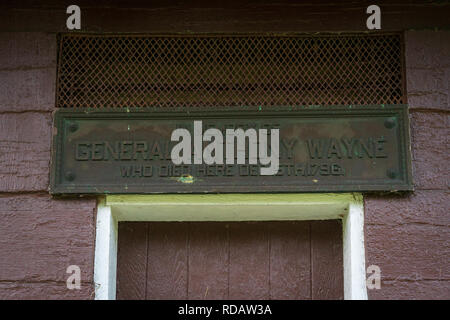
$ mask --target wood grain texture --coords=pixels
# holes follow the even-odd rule
[[[450,218],[449,170],[447,168],[450,160],[448,150],[450,96],[448,87],[450,74],[450,31],[416,31],[412,30],[405,33],[405,56],[408,103],[410,109],[411,127],[411,141],[415,190],[414,194],[386,196],[365,195],[365,224],[366,266],[377,265],[381,270],[381,289],[368,290],[369,299],[450,299],[450,262],[448,258],[450,254],[449,234]]]
[[[119,299],[139,299],[144,296],[148,299],[309,299],[342,299],[343,292],[342,237],[342,227],[340,222],[330,221],[285,221],[279,222],[179,222],[121,223],[119,232],[118,295]],[[146,259],[141,255],[145,252]]]
[[[228,295],[228,224],[224,223],[200,223],[190,223],[189,228],[189,268],[188,295],[189,299],[226,299]]]
[[[57,43],[55,34],[37,33],[32,32],[28,33],[17,32],[0,32],[0,112],[15,111],[52,111],[55,106],[56,68]]]
[[[94,250],[95,238],[94,215],[96,204],[95,199],[70,199],[58,200],[54,199],[47,194],[11,194],[0,196],[0,300],[9,299],[94,299],[94,293],[93,273],[94,267]],[[81,290],[68,290],[66,284],[68,275],[66,271],[69,265],[79,265],[81,272]]]
[[[125,299],[142,300],[146,298],[147,259],[148,233],[148,223],[130,222],[124,223],[119,223],[118,242],[118,253],[117,280],[116,284],[117,288],[117,300]]]
[[[187,299],[188,249],[188,224],[182,223],[153,222],[148,224],[148,256],[147,279],[147,286],[146,295],[147,299]]]
[[[398,225],[405,224],[444,226],[450,226],[450,193],[446,190],[416,190],[415,192],[403,196],[393,195],[388,196],[384,195],[372,195],[364,197],[365,217],[366,225],[375,225],[384,226],[387,228]]]
[[[0,70],[9,69],[35,69],[39,68],[52,67],[56,68],[57,44],[55,34],[27,32],[0,32]]]
[[[369,297],[376,299],[449,299],[449,278],[438,275],[439,269],[448,268],[449,260],[428,268],[437,279],[427,279],[419,273],[419,264],[426,264],[429,258],[423,255],[439,256],[442,248],[433,244],[438,232],[449,225],[440,214],[449,212],[448,189],[446,147],[447,127],[442,127],[440,118],[448,122],[449,98],[448,84],[449,68],[448,31],[434,31],[434,26],[448,28],[448,6],[441,1],[390,1],[383,9],[382,30],[412,30],[406,32],[406,59],[409,105],[415,115],[412,123],[416,189],[426,193],[418,199],[398,197],[378,198],[375,202],[373,195],[365,196],[366,220],[368,224],[378,224],[366,233],[367,254],[367,266],[376,262],[382,267],[382,277],[395,278],[398,274],[396,260],[400,253],[403,272],[412,263],[414,272],[406,274],[407,280],[383,280],[382,290],[369,290]],[[5,193],[46,190],[48,183],[48,164],[50,145],[49,134],[37,135],[38,145],[31,144],[28,134],[36,134],[35,126],[30,121],[31,115],[20,115],[21,120],[8,126],[4,121],[1,133],[4,138],[1,186],[3,193],[0,208],[2,225],[0,229],[1,267],[0,299],[29,299],[93,298],[93,269],[95,236],[94,201],[85,199],[77,201],[52,199],[46,195]],[[83,31],[207,32],[253,32],[257,31],[282,32],[366,30],[364,5],[353,1],[340,2],[339,8],[331,1],[310,1],[309,5],[285,1],[267,3],[263,1],[239,2],[205,2],[179,4],[162,1],[125,1],[110,10],[111,2],[106,0],[91,1],[82,0],[76,3],[83,9]],[[51,110],[54,106],[54,77],[48,69],[38,70],[49,65],[41,59],[54,62],[56,41],[52,40],[51,48],[35,47],[26,37],[47,41],[46,37],[35,33],[22,37],[16,31],[40,31],[52,32],[49,38],[54,39],[56,31],[67,32],[65,9],[70,2],[3,0],[0,5],[0,29],[22,39],[13,41],[18,50],[9,47],[11,38],[0,44],[2,66],[9,69],[0,74],[0,111],[5,112],[21,112],[27,110]],[[66,290],[65,285],[65,267],[69,264],[81,265],[83,281],[90,283],[81,290]],[[392,240],[381,244],[367,243],[369,237],[380,237],[387,232],[404,242],[391,250]],[[429,241],[420,248],[426,251],[419,260],[409,251],[414,244]],[[41,115],[47,119],[38,125],[50,133],[50,115]],[[15,151],[28,144],[27,151],[32,155],[20,155]],[[153,7],[142,11],[142,4],[148,4]],[[399,224],[410,224],[398,230]],[[17,131],[16,140],[9,138]],[[128,11],[127,6],[139,9]],[[23,67],[35,70],[16,70]],[[413,31],[425,28],[430,31]]]
[[[450,31],[443,31],[428,30],[419,32],[415,31],[409,31],[405,32],[405,60],[408,102],[410,109],[421,109],[450,111],[450,97],[448,84],[450,83],[450,74],[449,70],[450,66]]]
[[[270,299],[289,299],[293,300],[300,299],[311,299],[311,273],[310,250],[310,223],[307,221],[290,221],[288,222],[273,222],[269,223],[270,245]]]
[[[382,282],[389,280],[418,281],[419,280],[443,280],[450,281],[450,264],[448,263],[450,255],[450,230],[449,225],[438,226],[429,224],[409,224],[397,225],[394,227],[383,225],[366,225],[365,229],[366,239],[366,250],[368,259],[368,265],[376,265],[381,268],[382,278]],[[450,287],[449,289],[449,299],[450,297]]]
[[[379,265],[382,272],[382,281],[391,281],[390,286],[382,286],[381,290],[387,290],[386,293],[376,294],[375,297],[392,296],[397,292],[396,285],[406,288],[410,282],[412,289],[418,286],[412,282],[425,280],[430,281],[450,281],[450,267],[448,263],[448,257],[450,253],[449,235],[450,217],[450,195],[448,191],[432,190],[418,190],[414,193],[403,197],[393,196],[387,197],[372,195],[365,198],[366,218],[365,233],[366,239],[367,265]],[[394,281],[405,281],[402,284]],[[407,294],[412,297],[413,292]]]
[[[327,299],[343,299],[343,257],[342,234],[342,224],[340,220],[328,220],[324,221],[311,221],[311,267],[312,299],[319,299],[323,300]]]
[[[413,112],[410,117],[412,126],[411,135],[414,180],[416,189],[435,189],[448,190],[450,183],[450,170],[444,169],[445,164],[450,163],[450,155],[448,151],[448,141],[450,134],[450,113],[420,112]],[[448,73],[450,78],[450,68]]]
[[[344,0],[338,2],[334,1],[263,1],[253,0],[244,2],[235,0],[223,1],[126,1],[113,3],[104,1],[80,1],[76,2],[82,9],[82,31],[99,32],[240,32],[345,31],[367,31],[366,22],[367,16],[366,9],[371,2]],[[42,1],[38,4],[34,1],[19,1],[2,1],[0,5],[0,30],[9,31],[30,31],[67,32],[66,23],[67,16],[65,10],[69,2]],[[382,30],[422,29],[436,27],[448,27],[449,6],[443,3],[422,1],[397,0],[381,6],[382,14]]]
[[[95,294],[94,289],[94,285],[91,283],[87,283],[81,282],[81,290],[68,290],[65,281],[61,282],[0,282],[0,300],[89,300],[94,299]]]
[[[37,112],[47,111],[50,117],[50,111],[54,110],[55,106],[56,76],[56,66],[51,67],[40,68],[32,69],[24,68],[9,70],[11,69],[0,69],[0,112],[16,111],[39,111]],[[42,123],[42,127],[50,129],[50,123],[46,126]]]
[[[23,283],[16,288],[28,287],[24,282],[36,283],[41,282],[60,282],[64,286],[68,276],[66,270],[69,265],[78,265],[81,270],[81,281],[89,282],[89,286],[93,286],[94,252],[95,235],[94,214],[96,203],[94,199],[54,199],[48,195],[31,194],[27,195],[22,194],[16,195],[0,195],[0,282],[9,283],[7,282]],[[86,286],[82,286],[82,290],[88,289]]]
[[[252,222],[238,222],[234,223],[230,223],[230,260],[229,283],[229,299],[270,299],[269,271],[269,255],[268,226],[266,223]]]
[[[1,169],[0,174],[0,192],[47,191],[49,179],[51,129],[51,114],[43,113],[28,112],[26,113],[10,113],[0,114],[0,165]],[[8,93],[2,91],[3,86],[11,82],[3,78],[0,71],[0,100]],[[28,80],[32,81],[32,77]]]
[[[419,280],[415,281],[405,280],[382,280],[381,289],[369,291],[370,299],[389,300],[450,300],[450,280],[446,279],[440,280]]]

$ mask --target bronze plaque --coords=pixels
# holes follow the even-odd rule
[[[242,192],[344,192],[413,190],[412,184],[407,105],[378,106],[286,107],[254,108],[255,107],[200,109],[61,109],[56,112],[52,161],[51,194],[199,193]],[[181,139],[172,141],[172,134],[178,128],[189,134],[190,153],[184,151],[177,154],[186,156],[185,161],[176,163],[171,157],[174,146],[179,149]],[[239,129],[244,133],[253,132],[257,134],[248,136],[239,150],[238,138],[226,135]],[[208,154],[214,156],[214,162],[206,164],[208,144],[218,142],[221,147]],[[215,139],[206,139],[205,131],[209,129],[217,129]],[[257,151],[265,145],[265,155],[272,155],[271,162]],[[250,142],[257,152],[250,156]],[[261,173],[271,165],[273,173]],[[228,154],[227,145],[234,153]],[[260,140],[263,133],[267,139]]]

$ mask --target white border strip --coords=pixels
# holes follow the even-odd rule
[[[363,200],[361,195],[355,196],[355,201],[349,202],[348,214],[343,217],[343,242],[344,276],[344,299],[349,300],[368,300],[366,285],[365,257],[364,234],[364,215]]]
[[[94,271],[95,293],[95,300],[114,300],[116,295],[117,238],[119,221],[208,221],[309,220],[342,219],[343,225],[344,297],[348,300],[363,300],[367,299],[365,264],[364,231],[364,212],[362,195],[358,194],[256,194],[252,195],[242,194],[235,195],[229,194],[222,195],[127,195],[109,196],[99,201],[97,208],[96,241]]]
[[[105,205],[104,198],[98,203],[97,210],[96,237],[94,271],[95,295],[95,299],[106,300],[114,300],[116,295],[116,276],[117,254],[118,224],[111,211],[111,207]]]

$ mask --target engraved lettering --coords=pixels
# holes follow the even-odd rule
[[[89,160],[90,156],[90,152],[89,145],[91,144],[85,143],[77,143],[76,146],[75,159],[79,161],[84,161]]]
[[[334,156],[341,160],[342,156],[341,149],[340,145],[336,139],[332,138],[330,141],[328,148],[327,158],[331,158]]]
[[[130,160],[132,159],[133,143],[132,141],[123,141],[121,144],[120,160]]]
[[[324,142],[320,139],[308,139],[307,142],[308,147],[309,155],[311,159],[316,159],[314,158],[320,159],[322,158],[323,148],[324,148],[323,143]]]
[[[147,142],[144,141],[134,142],[134,154],[133,158],[134,160],[138,160],[138,155],[141,155],[142,159],[145,159],[145,154],[147,153],[148,149],[148,147]]]
[[[381,137],[375,140],[375,157],[378,158],[387,158],[387,154],[386,154],[384,149],[384,145],[386,142],[387,141],[383,138],[385,137]]]
[[[364,152],[369,158],[373,158],[375,153],[373,139],[371,138],[367,138],[367,143],[365,143],[361,138],[360,143],[360,149],[359,158],[361,158],[364,156]]]
[[[114,160],[119,160],[119,152],[118,150],[120,149],[119,142],[116,142],[115,144],[115,148],[113,148],[111,144],[109,142],[105,142],[105,149],[104,160],[109,160],[109,159],[111,155]]]

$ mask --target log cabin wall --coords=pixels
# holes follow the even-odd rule
[[[92,198],[70,199],[55,199],[48,195],[52,115],[56,105],[55,99],[57,55],[57,33],[66,31],[66,7],[72,3],[47,0],[38,5],[33,1],[2,1],[0,6],[0,144],[2,152],[0,156],[0,299],[94,299],[93,274],[96,200]],[[439,1],[379,1],[382,12],[382,31],[404,31],[407,98],[410,109],[415,191],[407,195],[365,195],[365,221],[366,265],[379,265],[382,272],[381,290],[368,290],[369,299],[449,299],[450,264],[448,258],[450,254],[450,217],[448,187],[449,177],[448,164],[450,52],[449,6]],[[217,2],[205,1],[152,1],[150,6],[144,1],[99,1],[76,1],[82,11],[82,31],[93,32],[191,33],[296,32],[367,32],[365,8],[372,3],[345,1],[334,4],[330,1],[313,1],[294,4],[288,1],[248,1],[243,4],[236,1]],[[66,290],[66,267],[72,264],[80,265],[82,273],[82,290]]]

